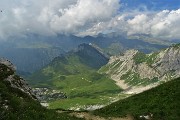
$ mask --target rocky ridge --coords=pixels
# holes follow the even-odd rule
[[[3,78],[2,80],[7,83],[10,87],[21,90],[23,93],[27,94],[32,98],[36,100],[37,100],[37,99],[34,94],[32,90],[28,85],[23,78],[20,77],[15,74],[16,67],[8,60],[4,59],[1,58],[0,61],[0,73],[2,78]]]
[[[179,45],[175,45],[168,48],[155,53],[148,54],[144,54],[136,50],[129,50],[124,53],[124,55],[120,56],[112,56],[109,61],[107,65],[102,67],[99,71],[101,73],[105,73],[109,75],[112,79],[116,81],[117,84],[127,92],[130,93],[138,93],[151,88],[163,82],[165,82],[175,78],[180,77],[180,45],[178,44]]]

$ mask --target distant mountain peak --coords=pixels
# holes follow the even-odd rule
[[[94,47],[92,45],[83,43],[84,44],[81,44],[75,49],[74,50],[67,53],[63,55],[56,57],[49,65],[45,66],[45,68],[49,66],[53,68],[51,69],[58,69],[55,71],[58,71],[63,74],[76,74],[77,70],[78,72],[84,72],[80,70],[77,69],[85,68],[98,70],[96,69],[98,69],[104,65],[106,65],[108,62],[109,58],[104,55],[104,54]],[[77,67],[78,66],[80,67]],[[72,69],[69,69],[70,68]]]
[[[76,51],[71,52],[71,55],[73,55],[73,54],[78,56],[81,62],[82,63],[87,65],[93,68],[97,68],[97,69],[104,65],[108,62],[109,58],[99,49],[98,48],[93,46],[93,44],[89,43],[90,44],[82,43],[84,44],[80,44],[77,49],[74,50]]]
[[[95,51],[99,54],[101,54],[105,57],[109,58],[109,56],[105,54],[101,48],[95,44],[91,43],[87,44],[88,43],[82,43],[84,44],[80,44],[76,50],[76,52],[78,52],[86,50]]]

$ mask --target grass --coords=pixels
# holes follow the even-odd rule
[[[126,74],[122,75],[121,79],[125,80],[125,83],[129,84],[127,85],[136,86],[141,85],[145,86],[153,83],[158,82],[158,78],[155,77],[152,79],[147,78],[141,79],[139,74],[131,71],[128,71]]]
[[[68,99],[61,100],[55,101],[50,101],[50,108],[58,108],[69,109],[69,108],[77,106],[77,104],[80,105],[87,105],[94,104],[92,105],[99,104],[106,104],[110,101],[109,96],[117,96],[121,91],[121,89],[117,86],[116,86],[114,81],[105,76],[95,72],[94,72],[87,74],[73,75],[65,76],[64,80],[59,79],[63,76],[57,77],[56,76],[53,80],[53,86],[50,86],[61,91],[65,93],[68,97]],[[104,100],[100,97],[98,96],[103,96]]]
[[[97,95],[93,97],[80,97],[64,99],[60,100],[52,101],[49,103],[49,108],[52,109],[59,109],[59,108],[67,110],[71,109],[75,109],[80,108],[81,111],[82,109],[82,111],[86,109],[86,107],[93,105],[107,105],[117,100],[126,98],[129,95],[123,94],[107,94],[105,95]]]
[[[13,70],[2,64],[0,64],[0,119],[3,120],[33,120],[31,119],[37,120],[41,119],[42,120],[79,120],[78,118],[74,117],[72,117],[64,113],[60,114],[58,113],[54,110],[49,110],[41,106],[39,102],[33,99],[27,94],[23,92],[19,89],[11,87],[9,82],[5,80],[8,76],[13,75],[14,75],[14,79],[12,82],[15,84],[19,84],[19,76],[15,75]]]
[[[153,114],[153,118],[151,119],[158,120],[179,120],[180,118],[180,110],[179,112],[180,104],[180,100],[179,95],[180,97],[180,90],[179,92],[180,86],[180,78],[178,78],[176,79],[161,85],[157,87],[139,94],[132,96],[126,99],[121,100],[103,108],[95,111],[93,113],[96,115],[98,115],[106,117],[120,117],[128,115],[130,115],[134,116],[135,119],[140,119],[139,116],[141,115],[145,115],[151,113]]]
[[[151,66],[151,63],[152,65],[155,61],[158,54],[158,52],[155,52],[151,54],[145,54],[141,52],[139,52],[133,57],[135,58],[133,58],[136,64],[139,64],[144,62]]]
[[[97,73],[90,73],[92,74],[74,75],[66,76],[66,78],[65,80],[61,80],[55,79],[53,83],[55,87],[65,92],[66,92],[68,96],[72,97],[87,96],[93,94],[100,93],[98,94],[115,93],[121,91],[121,89],[117,86],[116,86],[114,81],[113,81],[107,77]],[[100,77],[99,79],[98,76],[95,75],[99,75]],[[96,77],[98,78],[95,78]]]
[[[97,67],[93,67],[97,64],[99,65],[103,63],[96,63],[96,59],[94,65],[92,65],[92,60],[90,65],[84,63],[88,56],[85,60],[82,55],[85,55],[84,50],[82,54],[78,52],[77,54],[72,52],[65,56],[61,56],[53,60],[48,66],[32,75],[29,79],[30,83],[35,87],[47,87],[49,88],[58,90],[66,94],[68,98],[67,100],[61,100],[63,101],[63,105],[59,101],[47,101],[50,102],[50,108],[58,108],[58,107],[66,109],[72,107],[72,105],[68,103],[70,102],[68,101],[76,101],[76,103],[78,98],[83,104],[84,105],[94,104],[98,104],[101,102],[105,103],[109,102],[109,97],[105,97],[108,99],[103,101],[97,96],[116,96],[123,90],[117,86],[114,81],[110,79],[107,75],[98,73],[97,71]],[[61,104],[56,107],[53,107],[57,105],[55,104]],[[99,55],[94,55],[97,56]]]
[[[113,71],[114,73],[116,69],[117,70],[120,66],[122,63],[122,61],[117,60],[115,61],[114,62],[110,64],[106,64],[106,65],[101,67],[98,72],[101,73],[105,73],[109,71],[111,72],[109,74],[113,73]]]
[[[130,70],[126,72],[127,73],[123,75],[122,74],[121,79],[125,81],[125,83],[126,83],[131,86],[138,86],[140,85],[145,86],[153,83],[158,82],[158,78],[156,77],[152,78],[154,79],[145,78],[141,78],[139,74],[135,72],[133,72]],[[134,59],[133,57],[135,63],[138,64],[145,62],[150,68],[151,66],[155,61],[158,54],[158,52],[157,52],[150,54],[145,54],[141,52],[138,52],[134,57]],[[112,75],[116,75],[116,74],[118,75],[120,71],[119,70],[123,61],[117,60],[115,61],[110,64],[108,64],[100,68],[99,73],[106,73],[111,76]]]
[[[69,99],[70,98],[61,100],[50,102],[49,105],[50,105],[49,108],[52,109],[57,109],[59,108],[69,110],[67,109],[76,108],[81,108],[82,110],[85,109],[85,106],[92,105],[103,105],[108,103],[109,102],[110,102],[109,98],[106,98],[102,99],[101,97],[97,98],[91,98],[75,97],[77,98]],[[105,97],[107,97],[106,95]]]

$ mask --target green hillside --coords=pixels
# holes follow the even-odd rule
[[[10,81],[5,80],[8,76],[13,75],[14,75],[14,71],[10,68],[3,64],[0,64],[0,119],[3,120],[33,120],[31,119],[38,120],[77,120],[77,118],[68,116],[67,114],[60,114],[56,112],[53,110],[48,110],[40,105],[38,101],[34,99],[27,94],[21,91],[20,89],[12,87],[11,86],[9,82]],[[19,76],[14,76],[13,79],[15,79],[14,83],[12,84],[19,84]]]
[[[29,78],[29,82],[35,87],[46,87],[62,91],[63,92],[67,95],[68,99],[55,101],[49,101],[50,103],[50,108],[62,108],[67,109],[71,107],[76,107],[85,105],[100,104],[104,104],[110,102],[111,98],[118,95],[117,94],[122,90],[115,84],[115,82],[103,74],[100,74],[96,72],[100,67],[108,62],[108,60],[104,55],[94,48],[89,45],[85,44],[79,46],[77,50],[70,52],[66,55],[58,57],[52,61],[49,65],[45,67],[41,70],[35,73]]]
[[[180,110],[179,112],[180,106],[180,78],[176,79],[161,85],[157,87],[139,94],[135,95],[123,100],[121,100],[103,108],[98,110],[94,111],[94,114],[107,117],[119,117],[129,115],[131,115],[135,117],[135,119],[140,119],[139,115],[140,116],[150,114],[154,115],[153,116],[152,119],[157,120],[179,120],[180,118]]]

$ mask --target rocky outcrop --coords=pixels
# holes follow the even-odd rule
[[[32,90],[28,85],[23,78],[20,77],[15,74],[15,69],[16,69],[14,65],[9,61],[5,59],[0,59],[0,70],[1,80],[3,80],[7,85],[8,83],[8,86],[19,90],[28,95],[32,98],[35,99],[37,99],[32,91]]]
[[[144,54],[136,50],[129,50],[124,53],[124,55],[120,56],[112,56],[109,61],[107,65],[102,67],[99,71],[101,73],[105,73],[109,75],[112,79],[116,81],[118,85],[124,89],[132,92],[133,90],[136,91],[137,89],[137,93],[143,91],[143,89],[148,89],[157,85],[164,81],[168,81],[175,78],[180,77],[180,45],[175,45],[168,48],[155,53],[148,54]]]
[[[157,56],[157,57],[155,61],[153,65],[152,63],[152,67],[157,69],[159,71],[160,75],[159,77],[162,79],[167,79],[167,80],[172,78],[176,78],[180,76],[180,45],[175,45],[177,46],[173,46],[167,49],[160,52],[159,53]]]
[[[16,68],[9,60],[2,58],[0,58],[0,64],[3,64],[10,68],[14,71],[16,70]]]
[[[62,92],[57,90],[53,90],[48,88],[33,88],[33,92],[36,96],[40,102],[46,102],[54,100],[62,99],[66,99],[67,98],[66,94]]]

